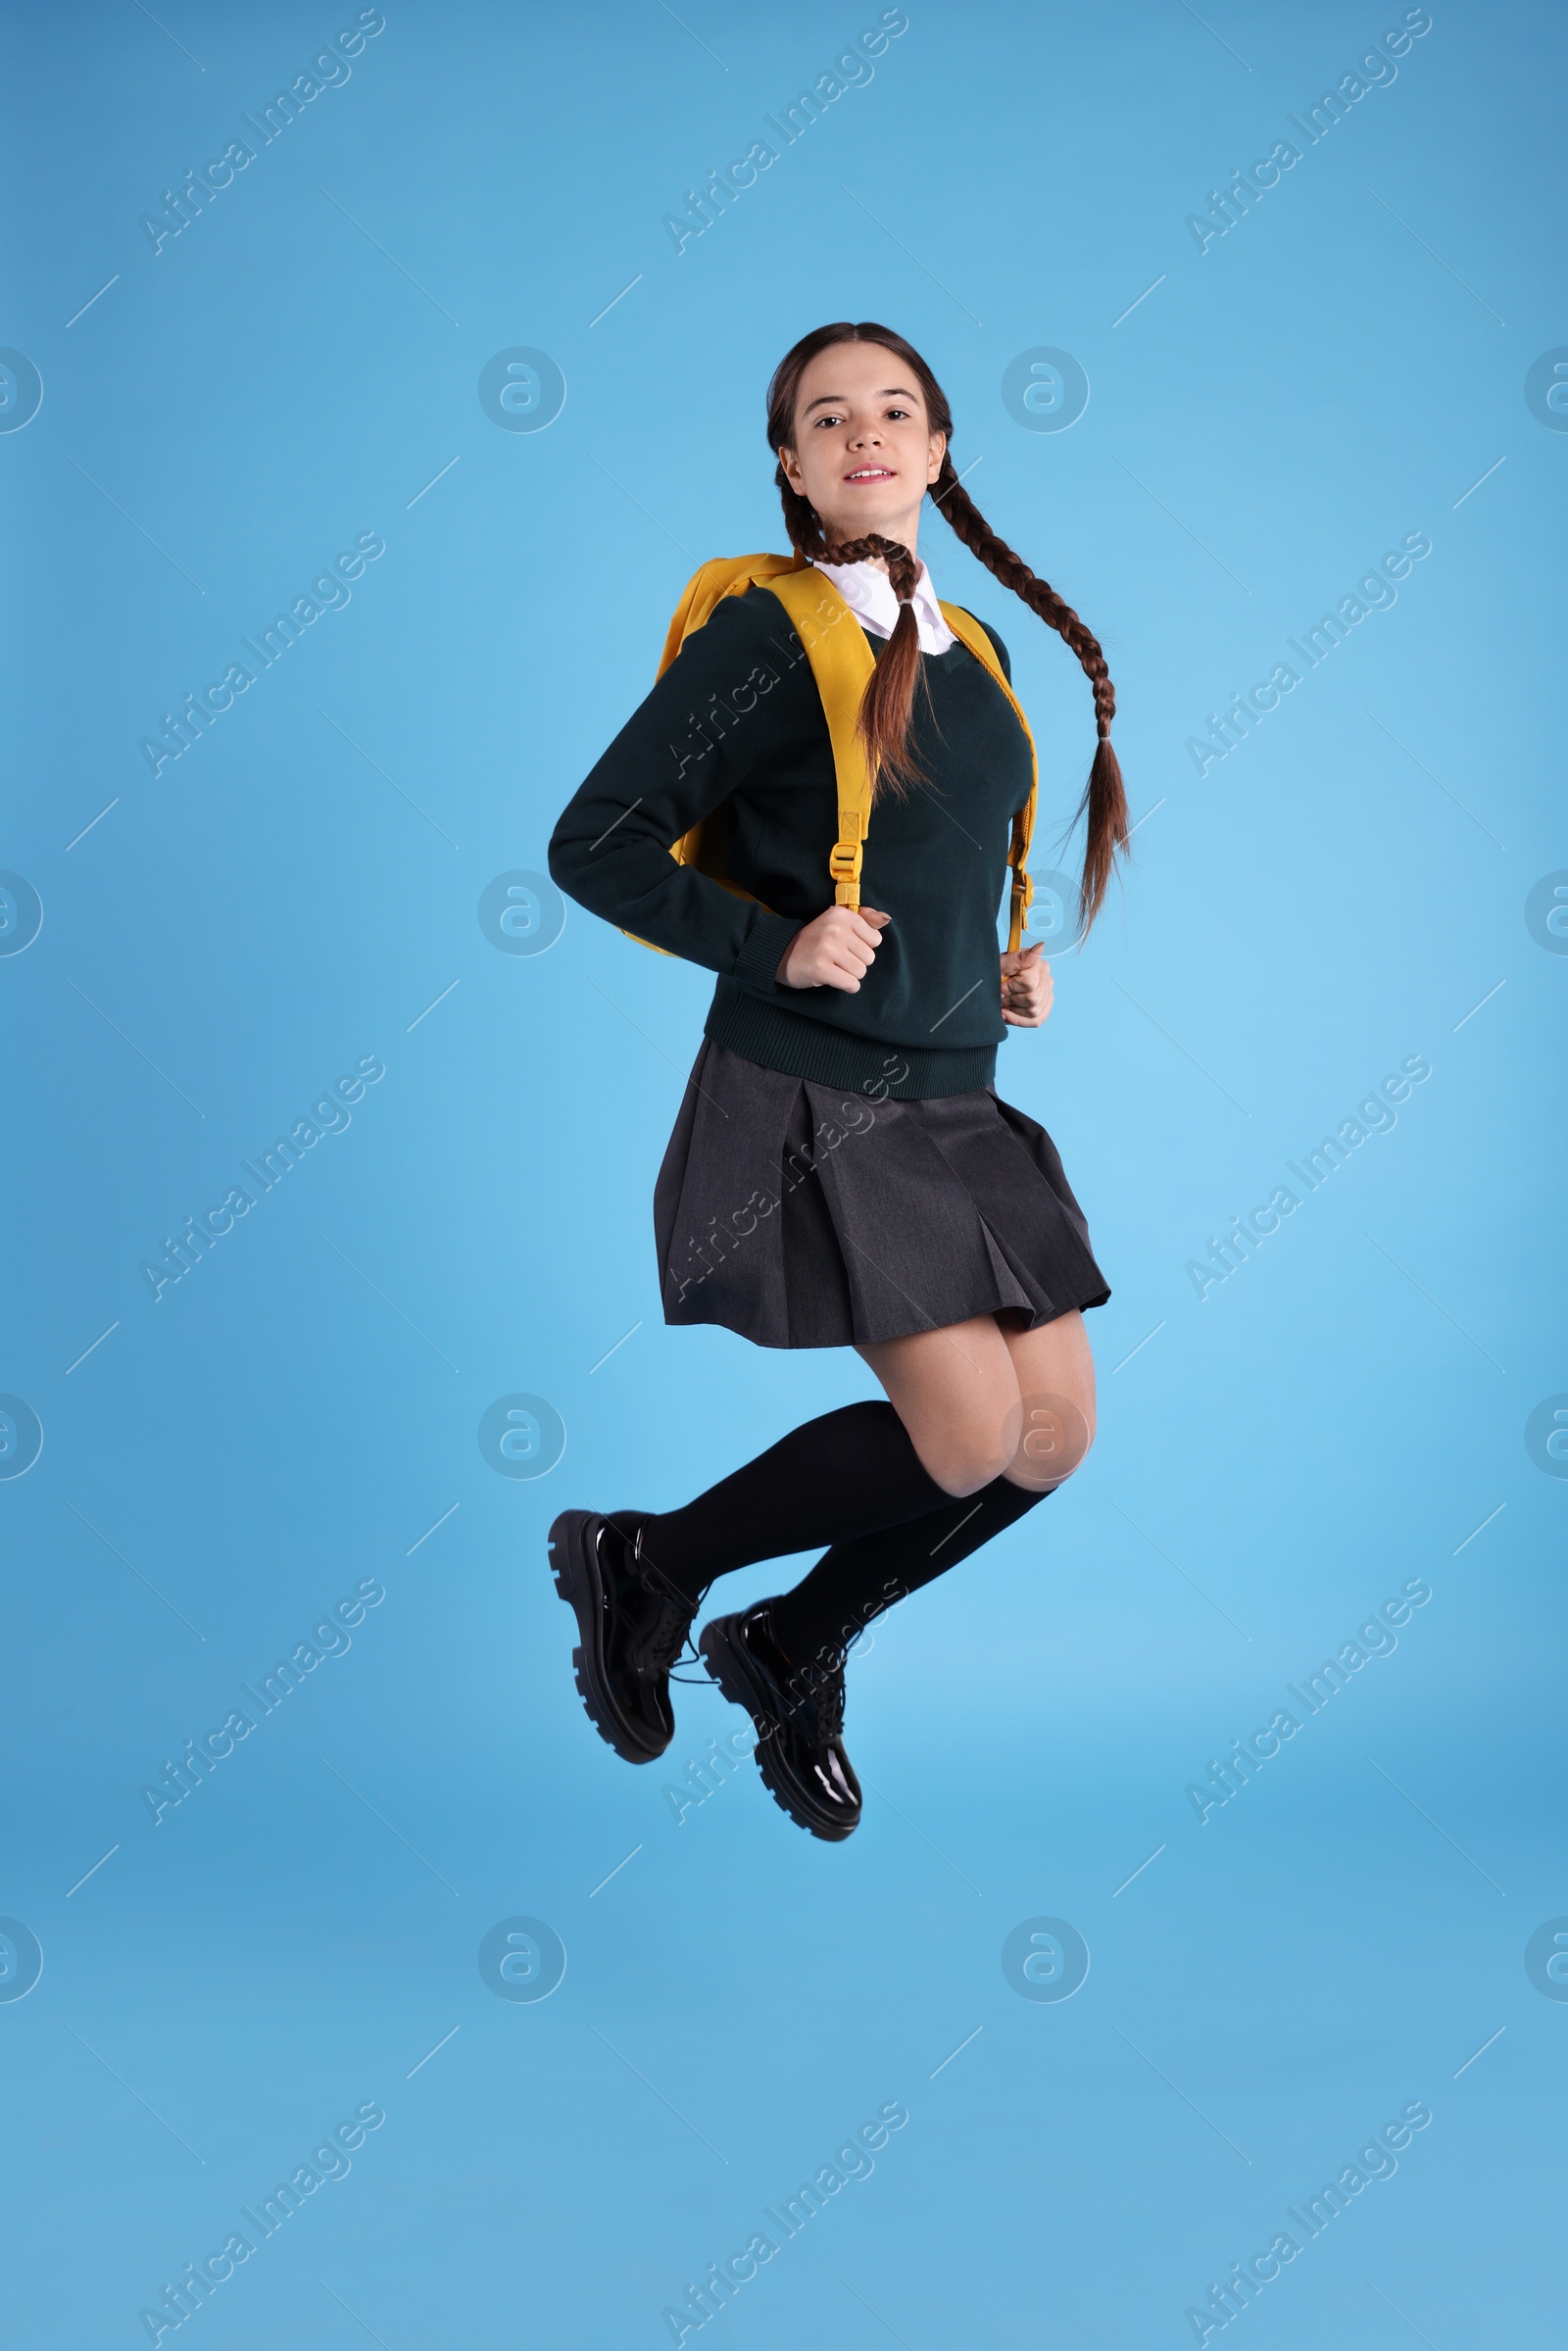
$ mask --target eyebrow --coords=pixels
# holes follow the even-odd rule
[[[808,405],[805,414],[809,414],[815,407],[823,405],[848,405],[847,396],[841,395],[821,396]],[[875,399],[883,399],[896,396],[912,399],[918,396],[905,387],[892,387],[871,395]]]

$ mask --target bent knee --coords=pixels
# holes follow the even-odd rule
[[[1093,1396],[1080,1399],[1058,1395],[1044,1395],[1025,1398],[1021,1439],[1006,1473],[1017,1483],[1048,1490],[1065,1481],[1080,1468],[1094,1443],[1095,1413]]]
[[[962,1498],[989,1485],[1005,1472],[1014,1454],[1004,1439],[967,1439],[952,1437],[940,1442],[916,1443],[916,1449],[927,1475],[954,1498]]]

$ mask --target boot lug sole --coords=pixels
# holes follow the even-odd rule
[[[701,1635],[700,1647],[706,1669],[724,1698],[748,1711],[758,1736],[754,1756],[765,1786],[778,1805],[795,1824],[821,1841],[840,1842],[853,1836],[858,1820],[846,1826],[840,1818],[819,1815],[804,1800],[797,1783],[780,1765],[774,1723],[767,1711],[743,1649],[731,1637],[718,1619]]]
[[[551,1527],[547,1546],[552,1575],[560,1597],[573,1610],[581,1641],[572,1650],[573,1678],[578,1694],[593,1727],[620,1759],[638,1766],[658,1760],[670,1741],[652,1747],[624,1718],[614,1702],[604,1673],[601,1642],[605,1611],[603,1583],[589,1529],[601,1523],[593,1512],[571,1509],[561,1514]]]

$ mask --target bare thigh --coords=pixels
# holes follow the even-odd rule
[[[928,1475],[954,1496],[968,1494],[1003,1475],[1023,1487],[1049,1491],[1079,1465],[1093,1439],[1095,1406],[1093,1361],[1081,1315],[1074,1311],[1031,1332],[1017,1331],[990,1314],[939,1330],[857,1347],[884,1387]]]

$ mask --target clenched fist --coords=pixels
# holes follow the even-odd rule
[[[876,952],[881,929],[891,919],[887,914],[863,907],[858,909],[835,905],[804,926],[793,938],[774,974],[779,985],[802,989],[823,984],[850,993],[857,993]]]
[[[1010,1025],[1041,1026],[1052,1008],[1054,984],[1050,966],[1043,959],[1043,943],[1037,943],[1025,949],[1005,952],[1001,958],[1003,1018]]]

